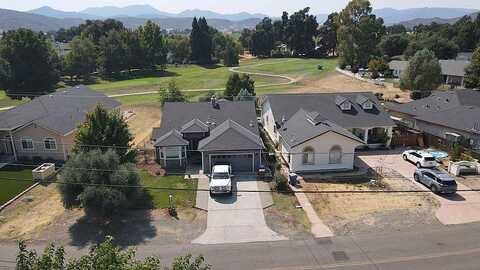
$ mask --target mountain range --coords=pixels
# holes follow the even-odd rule
[[[222,31],[236,31],[246,28],[253,28],[263,18],[267,16],[266,14],[241,12],[233,14],[223,14],[211,11],[195,9],[183,11],[179,13],[172,13],[160,11],[149,5],[133,5],[125,7],[118,7],[110,6],[89,8],[76,12],[57,10],[47,6],[26,12],[4,9],[0,9],[0,31],[15,29],[22,27],[44,32],[78,25],[88,19],[99,19],[114,18],[123,22],[126,27],[133,28],[143,24],[149,19],[159,24],[164,28],[182,30],[190,28],[192,17],[206,17],[210,25]],[[478,11],[473,9],[451,8],[417,8],[400,10],[388,8],[373,10],[376,15],[383,18],[386,25],[400,23],[410,28],[421,23],[428,24],[432,22],[445,23],[453,23],[463,16],[472,15]],[[323,24],[329,14],[317,14],[317,20]]]

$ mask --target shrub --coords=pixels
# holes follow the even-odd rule
[[[286,177],[280,174],[277,174],[274,178],[274,184],[275,190],[282,192],[288,191],[288,181]]]
[[[429,91],[421,91],[415,90],[417,91],[412,91],[410,94],[410,98],[414,100],[422,99],[423,98],[430,96],[431,92]]]

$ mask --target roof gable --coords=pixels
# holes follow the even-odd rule
[[[210,136],[204,139],[199,142],[198,149],[202,151],[223,150],[240,150],[244,149],[246,150],[259,149],[263,149],[263,143],[261,139],[258,135],[254,133],[232,120],[228,119],[210,132]]]
[[[207,132],[209,131],[209,127],[206,124],[196,118],[194,119],[182,126],[181,130],[179,130],[183,133],[190,133]]]
[[[183,138],[182,134],[179,131],[175,130],[171,130],[171,131],[167,133],[161,137],[156,140],[155,145],[155,146],[159,147],[174,146],[184,146],[189,144],[189,142]]]

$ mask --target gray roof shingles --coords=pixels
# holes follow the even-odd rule
[[[164,146],[182,146],[189,145],[189,142],[183,138],[182,134],[179,131],[175,130],[171,130],[171,131],[167,133],[161,137],[156,140],[155,146],[163,147]]]
[[[389,115],[384,111],[377,98],[371,92],[352,92],[348,93],[343,93],[340,95],[351,103],[351,110],[347,111],[342,111],[337,104],[339,94],[331,93],[299,94],[286,94],[268,95],[266,100],[270,103],[276,123],[281,123],[282,116],[289,120],[300,109],[310,112],[314,111],[321,115],[322,119],[326,119],[335,124],[347,129],[354,128],[379,127],[386,127],[395,126],[395,123],[391,120]],[[364,110],[360,105],[355,102],[359,94],[370,100],[374,103],[373,109],[368,110]]]
[[[258,134],[256,134],[232,120],[229,119],[224,122],[211,131],[209,136],[200,141],[198,148],[201,151],[228,150],[260,150],[264,148],[263,142]]]
[[[100,103],[108,110],[112,110],[121,104],[117,101],[106,96],[102,93],[97,92],[90,90],[87,86],[80,85],[62,90],[36,98],[29,102],[0,113],[0,129],[11,130],[33,123],[35,123],[43,127],[63,135],[68,133],[75,129],[85,119],[85,115]]]

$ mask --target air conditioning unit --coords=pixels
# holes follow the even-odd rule
[[[55,169],[55,164],[53,163],[44,163],[38,167],[33,170],[32,171],[33,180],[41,182],[42,181],[47,181],[54,177],[56,172]]]

